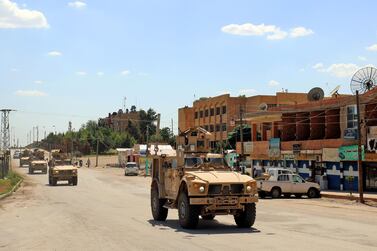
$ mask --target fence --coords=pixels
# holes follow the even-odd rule
[[[7,176],[10,169],[10,152],[8,151],[4,151],[6,152],[0,152],[0,179],[3,179]]]

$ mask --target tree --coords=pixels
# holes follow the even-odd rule
[[[130,109],[130,112],[136,112],[136,106],[134,105],[132,105]]]

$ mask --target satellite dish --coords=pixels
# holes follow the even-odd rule
[[[329,96],[334,97],[332,96],[337,96],[340,94],[338,92],[341,86],[339,85],[338,85],[330,92]]]
[[[262,103],[259,105],[259,109],[263,111],[266,111],[268,109],[268,105],[266,103]]]
[[[361,94],[369,91],[376,87],[377,83],[377,69],[373,67],[364,67],[366,68],[359,69],[353,76],[350,84],[351,90],[353,94],[356,94],[356,90],[357,91]]]
[[[324,98],[324,92],[321,88],[317,87],[313,88],[309,91],[309,92],[307,96],[308,100],[311,101],[318,101]]]

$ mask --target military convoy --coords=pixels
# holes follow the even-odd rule
[[[19,163],[20,163],[20,167],[27,166],[31,165],[30,164],[30,160],[31,152],[27,149],[26,149],[22,151],[21,156]]]
[[[250,177],[231,170],[226,164],[221,154],[213,154],[209,153],[209,138],[211,134],[202,128],[199,127],[190,129],[177,136],[177,147],[176,156],[170,156],[156,151],[152,155],[153,161],[152,165],[151,202],[151,209],[154,220],[159,221],[165,221],[167,217],[169,209],[178,209],[179,224],[184,228],[196,228],[199,222],[199,216],[204,220],[213,220],[216,215],[233,215],[236,225],[241,228],[250,228],[254,223],[256,215],[257,189],[256,181]]]
[[[49,163],[49,170],[48,177],[49,185],[54,186],[56,186],[58,181],[68,181],[68,184],[75,186],[78,184],[78,168],[72,164],[72,160],[67,158],[67,155],[61,152],[63,151],[59,150],[52,150],[51,153],[52,157]]]

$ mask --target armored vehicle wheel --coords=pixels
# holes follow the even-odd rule
[[[271,197],[274,198],[280,198],[281,196],[281,192],[280,188],[276,187],[274,187],[273,189],[272,187],[271,193]]]
[[[314,188],[310,188],[308,191],[307,196],[310,198],[317,198],[318,196],[318,190]]]
[[[73,186],[77,186],[78,180],[78,178],[77,177],[73,177],[71,182]]]
[[[189,199],[186,192],[182,192],[179,196],[178,201],[178,208],[179,222],[182,228],[192,229],[197,227],[199,219],[199,210],[197,206],[191,205],[189,203]]]
[[[33,174],[33,172],[32,168],[29,167],[29,174]]]
[[[201,216],[203,220],[213,220],[215,217],[215,215],[203,215],[205,216]]]
[[[296,199],[297,198],[301,198],[302,196],[302,194],[295,194]]]
[[[57,185],[57,179],[56,178],[52,178],[52,185],[55,186]]]
[[[286,198],[290,198],[291,196],[291,194],[290,193],[286,193],[282,195]]]
[[[166,201],[166,199],[160,199],[159,197],[159,193],[158,188],[156,184],[154,184],[151,190],[151,207],[152,213],[154,220],[159,221],[165,221],[167,217],[168,213],[168,209],[163,207]]]
[[[52,180],[50,176],[48,179],[48,180],[50,187],[52,184]]]
[[[247,204],[245,205],[245,209],[244,211],[240,211],[238,214],[234,215],[234,218],[236,223],[239,228],[250,228],[254,224],[256,216],[256,208],[255,203],[250,203],[252,204]]]
[[[266,197],[266,193],[263,191],[262,191],[258,192],[259,199],[260,198],[264,199]]]

